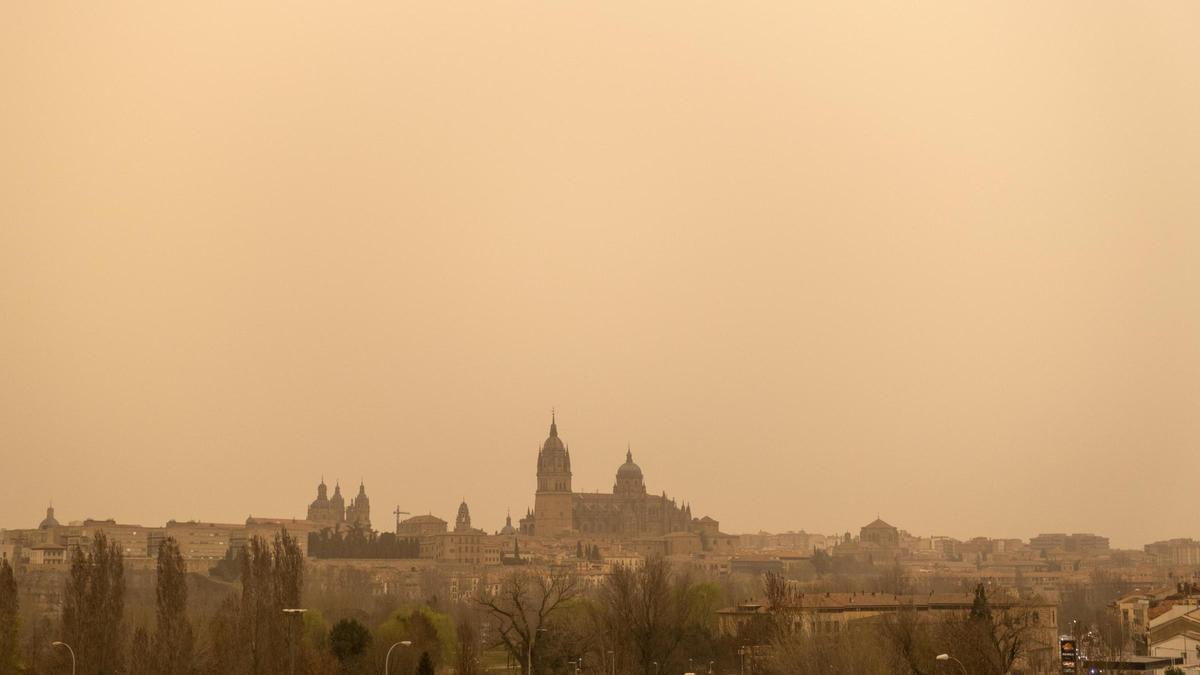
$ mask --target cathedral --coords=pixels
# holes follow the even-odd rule
[[[537,484],[533,511],[520,520],[521,534],[540,536],[572,534],[620,538],[658,537],[672,532],[688,532],[697,529],[689,505],[679,505],[665,494],[653,495],[647,493],[641,469],[633,460],[631,450],[627,450],[625,462],[618,467],[612,493],[577,493],[572,491],[572,477],[569,448],[559,436],[553,415],[549,435],[539,450],[537,464]]]
[[[308,507],[307,520],[321,524],[336,530],[342,527],[356,527],[366,530],[371,530],[369,499],[365,492],[365,485],[360,481],[359,493],[347,507],[340,491],[340,484],[336,484],[332,498],[327,495],[327,487],[322,478],[318,486],[317,497]]]

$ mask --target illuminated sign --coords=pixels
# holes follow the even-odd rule
[[[1060,638],[1061,672],[1065,675],[1074,675],[1077,671],[1077,642],[1072,638]]]

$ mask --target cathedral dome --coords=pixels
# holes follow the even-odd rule
[[[631,450],[627,450],[626,461],[617,470],[614,488],[614,494],[621,495],[645,495],[645,489],[642,470],[637,464],[633,462]]]
[[[643,474],[640,468],[632,459],[631,450],[627,450],[627,457],[625,463],[618,468],[617,475],[618,478],[642,480]]]

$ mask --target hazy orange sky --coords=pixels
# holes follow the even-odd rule
[[[532,504],[536,453],[554,407],[572,453],[576,489],[609,490],[628,441],[653,493],[664,489],[731,531],[854,531],[877,515],[913,533],[1028,537],[1042,531],[1096,531],[1127,547],[1171,536],[1200,536],[1195,511],[1200,429],[1200,3],[1050,3],[544,2],[448,3],[3,3],[0,19],[0,527],[34,527],[52,498],[63,521],[94,517],[153,525],[171,518],[238,521],[249,515],[302,517],[321,474],[352,489],[365,476],[377,527],[390,527],[393,507],[450,517],[465,495],[477,525],[491,531]]]

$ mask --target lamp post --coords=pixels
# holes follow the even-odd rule
[[[72,648],[67,644],[63,642],[59,641],[55,641],[51,643],[53,646],[66,648],[69,652],[71,657],[71,662],[72,666],[71,671],[72,675],[75,675],[76,669],[76,659],[75,654]]]
[[[616,675],[615,651],[609,649],[608,654],[611,659],[611,675]]]
[[[527,671],[525,675],[533,675],[533,651],[537,633],[543,633],[548,632],[548,629],[540,627],[531,632],[527,647]]]
[[[288,626],[289,646],[289,674],[295,675],[295,637],[293,633],[291,622],[290,621]],[[308,610],[301,608],[284,608],[282,611],[285,616],[292,617],[302,618],[302,615]]]
[[[968,675],[965,667],[960,660],[948,654],[944,653],[936,656],[935,659],[938,661],[948,661],[952,660],[957,663],[963,674],[964,675]]]
[[[395,647],[399,646],[407,648],[412,645],[412,642],[408,640],[404,640],[395,643],[390,646],[385,657],[385,668],[384,675],[388,675],[390,662],[390,655]]]
[[[653,660],[653,664],[655,669],[655,675],[659,675],[659,662]]]

